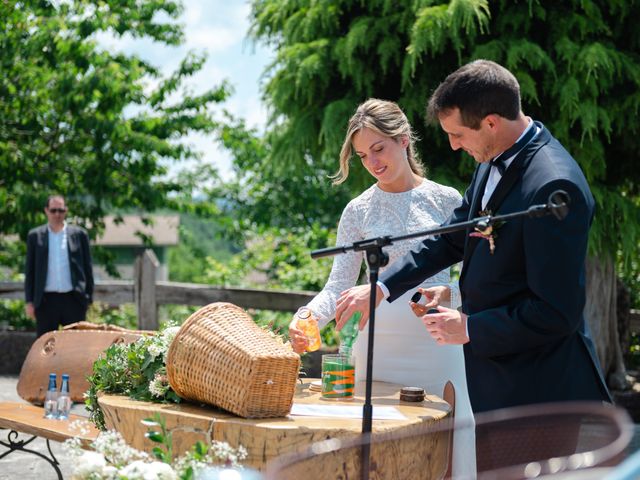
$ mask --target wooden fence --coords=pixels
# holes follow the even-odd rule
[[[253,289],[215,287],[210,285],[155,281],[156,273],[159,263],[152,250],[147,250],[135,260],[134,281],[111,281],[96,283],[94,290],[94,300],[113,306],[134,302],[138,311],[138,329],[154,330],[158,328],[157,305],[171,304],[203,306],[213,302],[229,302],[245,308],[295,312],[297,308],[307,303],[315,296],[316,292],[297,292]],[[24,287],[22,282],[0,282],[0,299],[24,299]]]
[[[316,294],[316,292],[297,292],[253,289],[213,287],[209,285],[156,281],[156,273],[159,263],[152,250],[147,250],[135,260],[134,281],[112,281],[96,283],[94,291],[94,300],[115,306],[127,303],[136,303],[138,317],[138,328],[143,329],[154,330],[158,328],[158,320],[157,309],[158,305],[171,304],[203,306],[213,302],[229,302],[245,308],[295,312],[297,308],[308,303]],[[0,282],[0,299],[24,299],[24,288],[22,282]],[[631,310],[630,331],[640,333],[640,310]]]

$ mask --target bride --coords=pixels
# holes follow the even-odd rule
[[[379,99],[370,99],[359,106],[350,120],[340,156],[340,167],[333,183],[340,184],[348,178],[349,161],[355,151],[363,166],[375,180],[374,184],[346,205],[338,225],[337,245],[344,245],[368,238],[388,235],[395,236],[434,228],[446,221],[455,208],[461,204],[461,195],[454,189],[434,182],[425,177],[423,169],[417,158],[414,146],[415,138],[407,118],[397,104]],[[409,306],[414,291],[410,291],[392,303],[383,302],[377,307],[372,380],[421,387],[426,391],[440,395],[447,381],[452,380],[456,391],[456,405],[455,424],[462,427],[454,433],[452,477],[457,478],[475,478],[475,441],[472,427],[473,417],[467,390],[463,352],[461,345],[439,346]],[[341,292],[356,285],[364,258],[362,252],[351,251],[335,257],[329,278],[324,288],[307,306],[313,313],[321,328],[335,317],[336,302]],[[442,298],[449,299],[451,309],[460,306],[460,296],[458,286],[452,283],[448,269],[426,280],[419,288],[442,287]],[[365,327],[359,334],[353,349],[356,360],[356,381],[364,380],[367,353],[368,331]],[[390,265],[423,240],[417,238],[398,242],[385,248]],[[307,345],[306,336],[296,326],[295,316],[288,328],[291,342],[295,352],[302,353]]]

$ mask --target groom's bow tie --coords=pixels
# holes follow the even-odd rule
[[[506,169],[505,161],[513,157],[514,156],[531,141],[537,132],[536,126],[534,123],[528,130],[523,137],[519,139],[516,143],[489,162],[491,165],[497,168],[501,176],[503,175]]]
[[[504,172],[506,169],[503,158],[505,158],[501,155],[490,161],[491,166],[496,167],[498,171],[501,176],[504,175]]]

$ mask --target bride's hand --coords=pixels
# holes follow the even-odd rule
[[[426,298],[426,304],[420,304],[416,302],[410,301],[410,307],[416,316],[422,316],[426,314],[429,309],[436,308],[444,302],[450,302],[451,298],[451,289],[447,286],[436,286],[428,288],[418,288],[419,293]]]
[[[300,354],[304,353],[309,343],[307,337],[303,331],[297,328],[297,319],[295,315],[289,325],[288,330],[290,342],[293,349],[296,353]]]

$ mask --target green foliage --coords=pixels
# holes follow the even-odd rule
[[[199,441],[194,444],[191,449],[178,459],[174,460],[172,436],[171,431],[167,429],[164,419],[156,412],[153,417],[144,419],[143,423],[150,429],[144,436],[158,445],[151,450],[155,458],[174,467],[178,472],[180,480],[192,480],[198,477],[197,473],[207,466],[220,464],[226,467],[240,467],[240,461],[247,457],[247,452],[242,446],[237,449],[230,447],[226,442],[214,441],[209,445]]]
[[[445,139],[432,134],[427,138],[422,119],[427,94],[456,64],[456,58],[449,55],[450,46],[454,46],[461,57],[464,53],[462,40],[476,37],[488,29],[489,14],[486,0],[455,1],[445,5],[440,2],[393,2],[381,0],[366,2],[338,2],[335,8],[327,9],[325,3],[311,0],[284,3],[273,0],[253,1],[253,21],[251,33],[256,40],[277,46],[277,56],[267,72],[266,99],[272,107],[274,127],[267,134],[271,147],[268,162],[287,166],[291,171],[312,162],[314,169],[335,172],[347,121],[357,105],[370,96],[398,101],[413,120],[413,125],[428,145],[432,137],[438,137],[440,146],[446,147]],[[360,166],[355,166],[349,186],[352,195],[372,183],[370,175]],[[303,11],[308,20],[305,36],[293,26]],[[438,23],[446,35],[435,43],[436,32],[424,26]],[[423,148],[422,157],[431,165],[446,164],[437,154],[428,159]],[[451,175],[452,168],[443,168],[443,172],[434,175],[435,180]],[[434,55],[443,50],[434,62],[423,61],[424,54]],[[329,182],[325,180],[325,196],[330,196]],[[313,71],[307,68],[309,62],[314,65]]]
[[[24,265],[24,260],[26,253],[26,243],[22,241],[14,236],[8,237],[0,235],[0,266],[3,266],[0,270],[0,278],[9,281],[22,281]]]
[[[155,457],[165,463],[171,463],[173,459],[173,444],[171,431],[167,430],[164,420],[157,412],[153,418],[148,418],[143,421],[147,427],[159,427],[161,431],[155,430],[148,430],[144,436],[153,442],[162,445],[153,448],[152,452]],[[201,450],[203,445],[201,441],[196,446],[197,450]]]
[[[488,2],[484,0],[471,0],[469,1],[453,1],[436,5],[430,5],[418,8],[415,13],[414,23],[411,28],[411,34],[410,43],[407,49],[408,54],[408,62],[411,67],[411,76],[415,71],[416,65],[422,61],[422,55],[434,56],[445,52],[448,47],[453,47],[460,59],[463,54],[463,48],[465,44],[474,43],[479,35],[487,32],[491,15]],[[408,73],[405,68],[403,81],[411,83]]]
[[[216,218],[200,218],[194,214],[182,213],[180,219],[180,241],[178,245],[169,249],[168,256],[168,265],[170,280],[179,282],[194,283],[200,282],[202,276],[205,258],[209,256],[221,262],[226,261],[240,249],[230,241],[224,239],[225,232],[221,229],[223,228]]]
[[[467,184],[475,163],[459,152],[451,151],[445,135],[437,128],[424,127],[424,108],[430,92],[451,72],[464,63],[477,58],[493,59],[511,70],[521,83],[524,113],[544,122],[582,166],[598,203],[590,247],[591,254],[618,256],[621,275],[628,279],[634,275],[630,265],[636,265],[640,233],[640,209],[638,204],[640,171],[634,163],[640,146],[640,97],[640,33],[635,24],[640,15],[640,3],[597,0],[550,1],[417,0],[332,1],[332,7],[315,0],[253,0],[251,34],[256,41],[274,45],[278,53],[266,73],[265,97],[272,110],[272,127],[266,136],[271,146],[263,163],[287,172],[286,182],[301,181],[310,164],[318,171],[335,171],[347,120],[359,103],[372,96],[396,101],[403,107],[422,140],[418,147],[431,179],[460,188]],[[373,181],[362,168],[355,167],[349,187],[353,196]],[[259,178],[248,188],[258,188]],[[294,204],[288,217],[296,216]],[[332,197],[328,186],[323,195]],[[318,212],[327,206],[318,202]]]
[[[185,81],[202,68],[205,57],[190,52],[174,73],[165,78],[154,66],[135,56],[107,51],[96,42],[97,35],[128,36],[153,40],[159,49],[179,45],[183,40],[181,26],[175,21],[182,9],[181,2],[172,0],[151,0],[140,2],[107,0],[97,3],[87,0],[67,2],[8,0],[0,3],[0,157],[0,233],[18,233],[22,239],[30,228],[45,221],[43,207],[48,194],[55,193],[65,194],[71,214],[94,234],[103,228],[102,219],[106,213],[122,208],[147,211],[172,203],[171,195],[191,186],[166,179],[167,166],[198,157],[198,151],[178,141],[189,132],[211,133],[217,126],[208,107],[228,97],[229,87],[223,84],[196,95],[186,87]]]
[[[90,420],[100,429],[105,430],[104,415],[98,403],[98,396],[100,392],[126,395],[133,399],[166,403],[173,402],[178,404],[181,400],[169,385],[166,370],[166,357],[170,345],[177,332],[178,327],[168,325],[156,335],[143,337],[131,344],[113,344],[94,362],[92,375],[88,377],[90,387],[86,395],[85,405],[90,414]]]
[[[161,330],[165,326],[176,325],[180,325],[192,314],[200,308],[199,306],[179,305],[167,304],[159,307],[159,321]]]
[[[308,228],[293,230],[283,230],[273,229],[249,233],[246,249],[233,256],[228,263],[223,264],[210,258],[202,280],[206,283],[229,286],[255,287],[260,286],[276,289],[284,288],[294,290],[319,290],[325,283],[331,264],[329,258],[318,261],[312,259],[309,254],[311,250],[335,244],[335,231],[330,231],[313,224]]]
[[[122,304],[116,307],[110,306],[104,303],[95,301],[91,304],[87,312],[86,321],[96,324],[114,325],[131,330],[138,330],[138,319],[135,304]],[[0,300],[0,330],[18,330],[35,331],[35,321],[25,315],[23,300]],[[161,329],[166,325],[180,325],[199,307],[183,305],[161,305],[158,310]]]
[[[0,330],[35,330],[35,321],[27,316],[26,317],[24,300],[0,300]]]
[[[281,159],[274,161],[272,149],[273,133],[267,138],[261,138],[255,130],[247,128],[244,122],[229,117],[219,131],[219,138],[224,147],[228,149],[234,159],[234,179],[207,191],[210,202],[217,201],[223,215],[218,217],[227,231],[227,237],[239,243],[244,237],[244,232],[249,229],[276,228],[298,228],[303,225],[316,224],[333,227],[341,210],[348,200],[348,191],[344,188],[328,188],[330,175],[334,173],[335,168],[326,169],[312,162],[310,157],[305,159],[303,151],[294,146],[291,151],[299,151],[301,156],[296,162],[289,163]],[[302,129],[299,136],[295,133],[286,140],[295,143],[298,138],[305,138],[302,131],[306,128],[302,119],[296,128]]]
[[[313,260],[308,253],[312,250],[335,244],[335,230],[329,230],[315,224],[307,228],[289,229],[266,229],[260,232],[247,232],[246,249],[234,255],[229,261],[222,263],[210,257],[206,259],[206,265],[198,282],[230,287],[256,288],[293,291],[318,291],[322,289],[328,277],[331,266],[331,259]],[[250,310],[250,314],[258,324],[286,337],[292,314],[281,312],[257,310]],[[328,326],[323,332],[324,343],[334,346],[335,340],[332,328]]]
[[[115,325],[135,331],[138,327],[137,313],[134,304],[122,304],[117,307],[112,307],[106,304],[97,301],[92,303],[87,312],[86,320],[91,323],[100,324]]]
[[[640,368],[640,332],[631,332],[629,345],[629,349],[625,354],[625,364],[629,369],[636,370]]]

